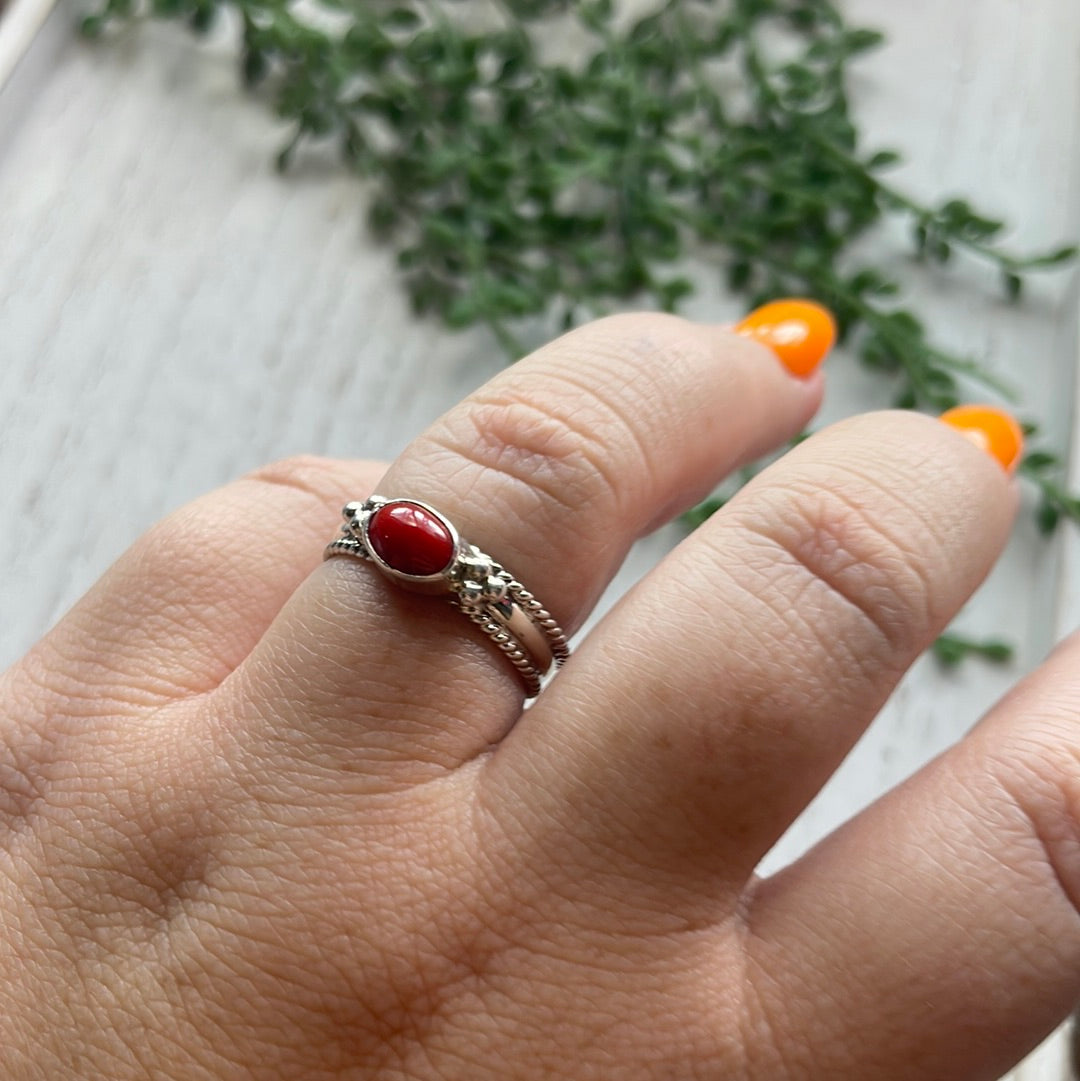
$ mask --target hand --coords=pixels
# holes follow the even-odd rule
[[[1066,643],[956,747],[783,873],[759,882],[753,868],[826,779],[903,674],[978,585],[1004,544],[1017,501],[1006,468],[1019,451],[1011,421],[992,411],[940,420],[896,411],[862,416],[824,430],[769,467],[612,610],[527,712],[518,673],[445,599],[411,594],[353,558],[320,559],[345,502],[378,492],[428,501],[521,579],[570,631],[579,627],[634,540],[702,496],[729,470],[788,441],[818,409],[826,331],[810,308],[761,313],[736,334],[654,314],[611,318],[576,331],[498,376],[419,438],[390,466],[302,458],[267,467],[181,510],[151,530],[5,679],[0,780],[0,1073],[6,1079],[296,1079],[660,1081],[971,1081],[996,1077],[1056,1023],[1080,992],[1080,639]],[[812,331],[800,345],[788,332],[803,319]]]

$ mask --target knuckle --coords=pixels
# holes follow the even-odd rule
[[[1033,870],[1036,878],[1049,882],[1076,912],[1080,914],[1080,747],[1075,746],[1075,713],[1067,716],[1044,718],[1039,732],[1029,734],[1022,741],[1015,740],[990,760],[989,780],[1021,817],[1019,835],[1025,843],[1000,846],[1001,858],[1013,874]]]
[[[706,330],[679,317],[662,313],[624,313],[597,320],[554,343],[545,362],[508,373],[443,417],[427,435],[439,449],[510,479],[516,487],[529,489],[533,499],[576,508],[584,502],[604,513],[646,516],[650,493],[662,491],[665,462],[677,459],[677,455],[664,456],[655,444],[658,435],[677,442],[688,425],[686,397],[672,394],[673,370],[683,372],[688,380],[715,365],[715,342]],[[706,395],[695,418],[706,424]]]
[[[315,497],[321,504],[337,495],[339,485],[334,483],[340,471],[340,462],[316,455],[303,453],[290,456],[261,466],[246,474],[244,479],[257,483],[293,489]]]
[[[779,556],[777,574],[801,577],[802,585],[785,585],[784,596],[817,596],[831,609],[844,608],[871,632],[883,655],[907,654],[922,648],[934,622],[934,588],[928,568],[933,564],[933,552],[928,553],[906,541],[903,532],[888,525],[899,520],[898,511],[907,514],[894,495],[853,475],[851,484],[841,484],[834,475],[828,484],[817,483],[815,478],[796,480],[761,493],[745,525],[768,545],[772,554]]]
[[[250,491],[243,488],[246,483],[259,487],[264,498],[268,489],[286,489],[277,496],[296,492],[309,499],[320,520],[325,516],[327,529],[335,521],[343,503],[343,487],[334,469],[340,464],[314,455],[298,455],[261,466],[243,475],[239,486],[233,484],[206,497],[214,500],[212,507],[202,499],[179,507],[149,527],[129,550],[125,570],[137,583],[144,601],[157,601],[160,620],[173,613],[181,623],[191,619],[190,606],[206,602],[200,583],[210,580],[206,569],[234,561],[237,553],[237,529],[250,519],[253,506]],[[182,597],[177,597],[176,585],[180,580],[190,583]],[[273,506],[282,502],[275,498]]]
[[[527,510],[535,510],[537,503],[570,510],[586,505],[605,513],[620,503],[633,471],[624,472],[615,462],[609,437],[612,409],[590,392],[578,386],[562,386],[549,378],[545,380],[544,394],[532,395],[508,389],[474,398],[465,409],[449,414],[430,436],[437,444],[485,473],[492,472],[528,493]]]

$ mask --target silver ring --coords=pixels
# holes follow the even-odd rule
[[[569,657],[567,638],[554,618],[526,588],[494,559],[463,539],[449,520],[436,509],[421,501],[372,495],[366,502],[351,502],[343,508],[344,523],[338,536],[325,548],[324,559],[343,554],[372,563],[387,577],[411,591],[448,595],[448,600],[496,644],[522,677],[528,698],[539,694],[542,679]]]

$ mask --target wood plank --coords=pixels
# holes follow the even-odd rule
[[[55,0],[17,0],[9,5],[0,3],[0,11],[4,14],[0,26],[0,88],[6,82],[27,51],[55,5]]]

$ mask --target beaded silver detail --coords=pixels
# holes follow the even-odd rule
[[[522,677],[528,698],[539,694],[543,677],[569,657],[568,639],[550,612],[499,563],[463,538],[445,516],[431,506],[416,500],[375,495],[363,502],[351,502],[343,508],[344,523],[339,534],[325,549],[324,558],[345,555],[373,563],[388,577],[406,588],[421,592],[448,594],[448,600],[488,637]],[[390,503],[410,504],[436,519],[449,535],[454,551],[446,566],[435,574],[409,574],[385,562],[373,547],[367,530],[372,518],[380,509]]]

